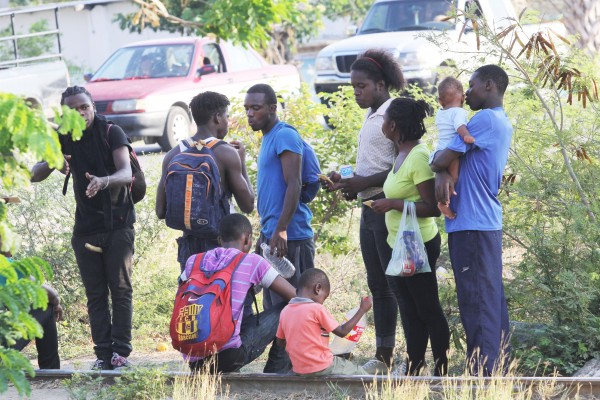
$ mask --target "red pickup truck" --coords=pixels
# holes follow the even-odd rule
[[[255,50],[242,48],[223,41],[218,43],[210,38],[176,38],[133,43],[117,50],[92,76],[88,76],[86,87],[94,99],[97,111],[119,125],[133,138],[143,138],[146,143],[158,142],[165,152],[191,133],[194,125],[188,107],[189,102],[198,93],[209,90],[220,92],[231,98],[244,96],[245,90],[257,83],[269,83],[277,91],[294,91],[300,88],[300,76],[296,67],[289,65],[269,65]]]

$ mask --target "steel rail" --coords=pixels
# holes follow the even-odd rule
[[[338,390],[346,395],[363,397],[365,393],[365,387],[380,386],[384,385],[388,380],[388,376],[344,376],[340,375],[318,376],[298,376],[292,375],[231,373],[221,375],[221,386],[228,386],[230,393],[249,392],[294,393],[329,394],[333,390]],[[468,377],[409,377],[401,379],[392,379],[392,385],[407,383],[428,383],[432,392],[440,392],[446,387],[451,387],[453,391],[460,393],[465,386],[470,386],[474,393],[476,389],[497,384],[504,381],[512,385],[515,392],[526,390],[531,386],[545,385],[552,383],[554,388],[560,393],[559,397],[566,393],[572,395],[578,394],[582,398],[600,398],[600,378],[594,377],[500,377],[490,378]],[[31,381],[43,381],[61,379],[68,379],[77,374],[89,376],[93,378],[99,377],[109,382],[123,375],[127,372],[115,371],[86,371],[64,370],[36,370],[36,375]],[[177,377],[193,376],[190,372],[180,372],[173,371],[164,373],[171,382]]]

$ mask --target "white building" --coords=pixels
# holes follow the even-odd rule
[[[65,60],[71,64],[82,68],[87,72],[95,71],[107,57],[120,47],[126,44],[141,40],[161,38],[172,36],[178,36],[180,34],[146,29],[140,34],[121,29],[115,19],[118,14],[127,14],[135,12],[140,8],[130,0],[88,0],[49,4],[37,6],[10,9],[1,7],[7,5],[8,0],[0,0],[0,30],[10,27],[10,13],[15,13],[13,19],[16,33],[21,34],[29,32],[29,27],[38,20],[46,19],[50,29],[55,29],[57,23],[61,33],[61,51]],[[333,22],[325,20],[325,27],[319,37],[303,45],[305,52],[314,52],[330,42],[344,37],[348,23],[344,21]]]
[[[28,33],[31,25],[43,19],[47,20],[49,29],[55,29],[57,23],[61,33],[60,38],[61,52],[65,60],[72,65],[80,67],[86,72],[93,72],[117,49],[126,44],[140,40],[160,38],[176,35],[165,31],[159,31],[155,32],[150,29],[146,29],[140,34],[122,30],[114,19],[119,13],[128,14],[138,10],[137,6],[131,1],[123,0],[87,0],[50,4],[24,8],[0,9],[0,31],[11,26],[10,14],[14,13],[13,19],[16,34]]]

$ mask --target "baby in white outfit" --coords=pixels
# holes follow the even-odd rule
[[[430,163],[432,162],[436,153],[446,148],[451,141],[457,134],[461,136],[465,143],[470,144],[474,143],[475,139],[469,132],[466,126],[468,122],[467,117],[467,111],[463,108],[465,97],[462,85],[456,78],[451,77],[447,77],[438,86],[438,100],[442,108],[438,110],[435,117],[435,121],[438,131],[438,142],[435,150],[430,157]],[[447,169],[456,186],[459,174],[459,160],[455,159]],[[455,213],[451,210],[448,203],[438,203],[438,207],[445,216],[452,219],[456,217]]]

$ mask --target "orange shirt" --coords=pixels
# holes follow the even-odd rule
[[[329,348],[329,333],[337,328],[339,324],[321,304],[302,298],[295,298],[282,310],[276,337],[286,340],[286,349],[290,358],[294,372],[300,374],[307,374],[321,371],[329,367],[333,361],[333,356]]]

